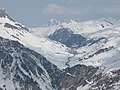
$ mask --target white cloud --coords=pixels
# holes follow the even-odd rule
[[[43,12],[46,14],[80,14],[80,10],[78,8],[74,7],[74,8],[62,6],[55,4],[48,4],[48,6],[44,8]]]

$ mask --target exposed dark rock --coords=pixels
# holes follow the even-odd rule
[[[19,29],[23,29],[29,31],[27,27],[24,26],[24,27],[20,24],[14,24],[22,28]]]
[[[2,18],[6,18],[6,17],[10,20],[14,22],[15,22],[5,11],[4,9],[0,9],[0,17]]]
[[[64,88],[66,90],[76,90],[78,86],[83,85],[83,86],[87,84],[86,81],[86,79],[88,79],[92,77],[97,71],[99,68],[95,68],[91,66],[79,65],[75,65],[74,67],[68,68],[65,69],[64,72],[61,73],[60,77],[56,80],[57,86],[57,90],[60,90]]]
[[[78,48],[83,46],[87,39],[88,38],[86,38],[79,34],[72,34],[74,33],[67,28],[63,28],[61,29],[56,30],[53,34],[52,34],[47,38],[51,38],[49,39],[54,40],[61,43],[66,45],[67,47],[74,48]]]
[[[13,29],[17,29],[19,28],[8,23],[5,23],[4,27],[10,28]]]
[[[12,25],[8,23],[5,23],[4,27],[5,27],[13,29],[21,30],[22,29],[28,31],[30,31],[26,28],[28,27],[23,27],[23,26],[19,24],[14,24],[17,26]]]
[[[96,74],[91,78],[89,79],[93,80],[93,84],[92,82],[91,86],[90,90],[116,90],[115,87],[114,89],[115,85],[114,83],[118,83],[116,82],[120,81],[120,69],[116,69],[118,70],[114,70],[109,73],[101,73],[103,72]],[[120,89],[120,84],[119,86],[117,86],[119,89],[117,89],[118,90]]]
[[[106,52],[114,48],[113,46],[110,47],[101,49],[97,51],[93,54],[88,56],[89,57],[84,59],[88,59],[96,55],[100,55],[98,54]]]
[[[66,45],[67,47],[72,48],[79,48],[87,45],[90,46],[99,42],[102,40],[107,40],[105,39],[107,38],[103,37],[96,39],[89,39],[79,34],[75,34],[70,30],[67,28],[63,28],[56,30],[54,33],[47,37],[50,38],[48,39],[54,40],[61,43]]]
[[[102,40],[106,41],[107,43],[107,39],[104,37],[100,37],[102,38],[88,40],[86,43],[90,45],[88,46],[90,46],[97,43]]]
[[[37,82],[38,81],[35,81],[32,77],[33,74],[37,79],[41,78],[43,77],[39,77],[42,75],[47,78],[49,78],[46,75],[45,71],[41,68],[43,66],[40,66],[40,62],[45,61],[47,62],[46,58],[45,58],[41,55],[32,50],[29,49],[23,46],[23,45],[16,41],[12,41],[7,39],[0,38],[0,60],[2,71],[3,69],[3,74],[5,75],[4,80],[6,80],[6,79],[11,77],[11,75],[14,75],[12,80],[14,84],[18,83],[21,88],[21,90],[29,90],[31,87],[31,90],[41,90]],[[50,63],[51,62],[47,63],[50,64]],[[23,68],[24,70],[24,71],[22,70]],[[51,86],[50,86],[51,88],[53,87]],[[16,90],[18,90],[17,87]],[[45,81],[44,78],[43,80]]]
[[[38,82],[33,79],[35,78],[32,78],[32,75],[39,79],[40,77],[46,84],[46,80],[40,76],[44,76],[46,78],[51,79],[51,82],[52,86],[50,85],[51,88],[57,90],[63,90],[61,89],[70,90],[77,90],[77,87],[82,86],[89,84],[90,86],[88,90],[115,90],[115,83],[119,81],[120,81],[120,71],[119,69],[111,71],[112,75],[111,74],[99,72],[99,68],[97,67],[82,65],[76,65],[72,67],[69,67],[63,70],[59,70],[56,66],[47,60],[46,58],[32,50],[23,46],[23,45],[16,41],[12,41],[7,39],[0,38],[0,62],[3,74],[5,75],[4,80],[5,80],[12,77],[10,76],[13,75],[13,79],[12,80],[14,84],[18,83],[21,88],[21,90],[30,90],[28,89],[35,90],[42,90],[39,86]],[[106,52],[110,50],[115,47],[110,46],[112,47],[101,49],[94,53],[94,55],[97,55],[101,53]],[[43,67],[47,72],[49,76],[50,77],[46,76],[46,72],[40,67]],[[4,85],[4,86],[0,88],[2,90],[8,86],[6,85]],[[87,82],[92,82],[91,84]],[[24,73],[23,71],[22,69],[24,69]],[[15,89],[18,90],[18,88]],[[50,90],[52,89],[47,89]]]

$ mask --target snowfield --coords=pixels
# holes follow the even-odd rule
[[[67,61],[70,67],[71,67],[77,64],[82,64],[102,67],[106,67],[106,69],[107,69],[119,68],[120,66],[115,64],[119,62],[119,53],[120,47],[119,49],[120,37],[120,25],[116,20],[116,23],[114,19],[100,19],[91,21],[81,22],[76,21],[72,20],[60,22],[61,21],[55,23],[55,21],[48,25],[43,27],[43,26],[39,28],[33,28],[31,32],[32,32],[32,34],[26,30],[22,29],[14,29],[6,27],[5,28],[5,23],[9,23],[9,24],[19,28],[20,27],[16,25],[17,22],[10,21],[8,18],[0,18],[0,35],[1,37],[13,40],[18,41],[27,47],[28,47],[33,50],[34,50],[43,55],[51,62],[61,69],[63,69],[67,67],[66,62],[67,64]],[[74,49],[75,52],[76,50],[78,54],[76,55],[72,55],[74,54],[70,53],[71,49],[62,44],[55,41],[53,41],[47,38],[46,37],[54,32],[59,28],[61,28],[62,27],[68,28],[71,30],[75,33],[83,35],[93,39],[100,38],[105,38],[92,45],[87,45],[78,49]],[[109,50],[101,51],[101,53],[97,54],[95,54],[96,52],[101,50],[102,49],[111,49]],[[71,57],[69,62],[68,62],[68,58]],[[94,55],[92,56],[90,58],[90,55]],[[115,26],[114,24],[115,22]]]
[[[88,66],[99,67],[99,72],[100,72],[111,75],[114,77],[115,76],[109,72],[119,69],[120,69],[120,22],[116,20],[110,18],[106,19],[102,18],[103,19],[94,20],[83,22],[77,20],[59,21],[55,21],[53,20],[47,25],[36,28],[32,28],[29,30],[23,25],[19,24],[19,23],[14,21],[7,17],[0,17],[0,37],[11,40],[16,41],[17,41],[32,50],[33,50],[42,55],[49,61],[53,64],[57,66],[60,70],[66,69],[67,67],[71,68],[75,66],[76,65],[84,65]],[[89,42],[83,46],[79,48],[69,48],[63,44],[60,43],[49,39],[48,36],[51,35],[60,28],[67,28],[75,34],[78,34],[83,36],[86,37]],[[41,78],[40,82],[33,74],[32,78],[40,84],[43,85],[40,87],[44,90],[48,90],[44,87],[50,83],[50,78],[48,79],[49,76],[44,68],[40,65],[40,67],[44,70],[47,77],[41,76],[43,79],[44,77],[47,82],[48,83],[44,83]],[[86,80],[87,85],[83,86],[82,85],[77,88],[77,90],[88,90],[94,82]],[[11,80],[6,80],[7,87],[8,89],[9,86],[10,90],[14,90],[14,89],[11,83]],[[24,74],[29,76],[27,72],[21,67],[19,66],[24,73]],[[118,88],[119,87],[115,87],[120,83],[118,82],[119,83],[114,83],[114,88]],[[75,77],[75,76],[69,73],[66,74],[73,77]],[[0,78],[0,82],[4,82],[4,80]],[[2,75],[1,72],[3,70],[0,70],[0,75]],[[1,87],[5,84],[3,83],[4,84],[0,84],[1,85],[0,87]]]

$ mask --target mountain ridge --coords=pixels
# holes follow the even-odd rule
[[[120,40],[120,25],[119,21],[109,20],[96,20],[84,22],[76,21],[72,20],[64,21],[60,24],[52,19],[51,21],[51,25],[45,26],[32,31],[27,28],[23,25],[14,21],[10,20],[10,18],[6,17],[0,13],[4,17],[0,17],[0,55],[0,73],[1,77],[0,78],[1,84],[0,89],[9,89],[9,85],[11,86],[11,90],[17,89],[18,90],[31,90],[97,90],[101,89],[106,90],[111,89],[109,90],[119,89],[120,74],[119,73],[120,67],[119,62],[120,64],[120,57],[119,59],[120,50],[119,46]],[[73,47],[66,46],[66,43],[61,42],[64,40],[72,43],[67,43]],[[75,48],[74,47],[78,45],[82,45],[82,46]],[[3,9],[0,11],[6,13]],[[51,35],[52,39],[48,37]],[[84,40],[85,42],[81,44]],[[85,38],[83,41],[83,37]]]

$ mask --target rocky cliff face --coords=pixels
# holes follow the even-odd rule
[[[0,76],[1,74],[0,80],[2,80],[1,83],[1,85],[6,86],[7,90],[13,90],[8,88],[14,88],[14,90],[49,90],[53,90],[51,83],[50,78],[47,72],[43,66],[42,66],[41,62],[47,62],[46,58],[45,58],[41,55],[32,50],[29,49],[23,46],[23,45],[16,41],[12,41],[7,39],[0,38],[0,69],[1,71]],[[7,83],[7,81],[9,81],[11,82],[9,86]],[[51,62],[47,63],[48,64]],[[13,86],[15,87],[12,87]]]
[[[83,90],[97,90],[101,89],[106,90],[117,90],[116,87],[119,90],[120,86],[119,84],[120,76],[119,69],[114,70],[109,72],[110,73],[105,73],[105,72],[100,70],[99,67],[88,66],[84,65],[74,65],[76,66],[65,68],[67,69],[60,70],[53,64],[49,62],[46,58],[32,50],[29,49],[23,46],[23,45],[16,41],[12,41],[7,39],[1,38],[0,39],[0,66],[1,64],[0,71],[1,69],[0,73],[1,77],[0,76],[1,90],[7,89],[5,90],[80,90],[87,86],[87,88]]]
[[[62,28],[60,29],[59,29],[49,36],[47,37],[50,38],[52,40],[54,40],[61,43],[66,45],[67,47],[72,48],[79,48],[85,45],[87,40],[88,39],[83,36],[79,34],[75,34],[67,28]]]
[[[70,88],[68,87],[73,86],[75,87],[71,87],[70,90],[73,90],[71,88],[75,89],[80,85],[83,84],[84,86],[85,82],[84,77],[85,74],[86,78],[89,78],[89,75],[93,75],[98,69],[98,68],[89,67],[82,65],[78,65],[71,68],[68,68],[64,70],[59,70],[56,66],[52,64],[41,55],[32,50],[29,49],[23,46],[23,45],[16,41],[12,41],[7,39],[1,38],[0,39],[0,54],[1,76],[4,76],[0,78],[1,80],[2,78],[1,84],[1,88],[5,88],[8,90],[9,90],[8,84],[3,82],[9,81],[12,82],[10,88],[14,88],[14,90],[51,90],[55,89],[56,90],[60,90],[63,88]],[[90,74],[87,74],[88,73]],[[15,87],[12,87],[13,86]]]
[[[62,74],[60,76],[57,81],[57,87],[58,85],[57,90],[77,90],[77,87],[81,86],[79,85],[85,86],[87,84],[86,80],[88,80],[96,73],[99,68],[95,68],[91,66],[80,65],[76,65],[76,66],[70,68],[66,68]]]
[[[59,76],[60,77],[56,78],[55,90],[119,90],[120,88],[120,83],[119,85],[120,78],[120,74],[119,69],[114,70],[108,73],[104,73],[104,71],[101,71],[99,67],[95,67],[97,68],[91,66],[79,65],[75,65],[74,67],[68,68],[67,68],[64,70],[62,72]]]

